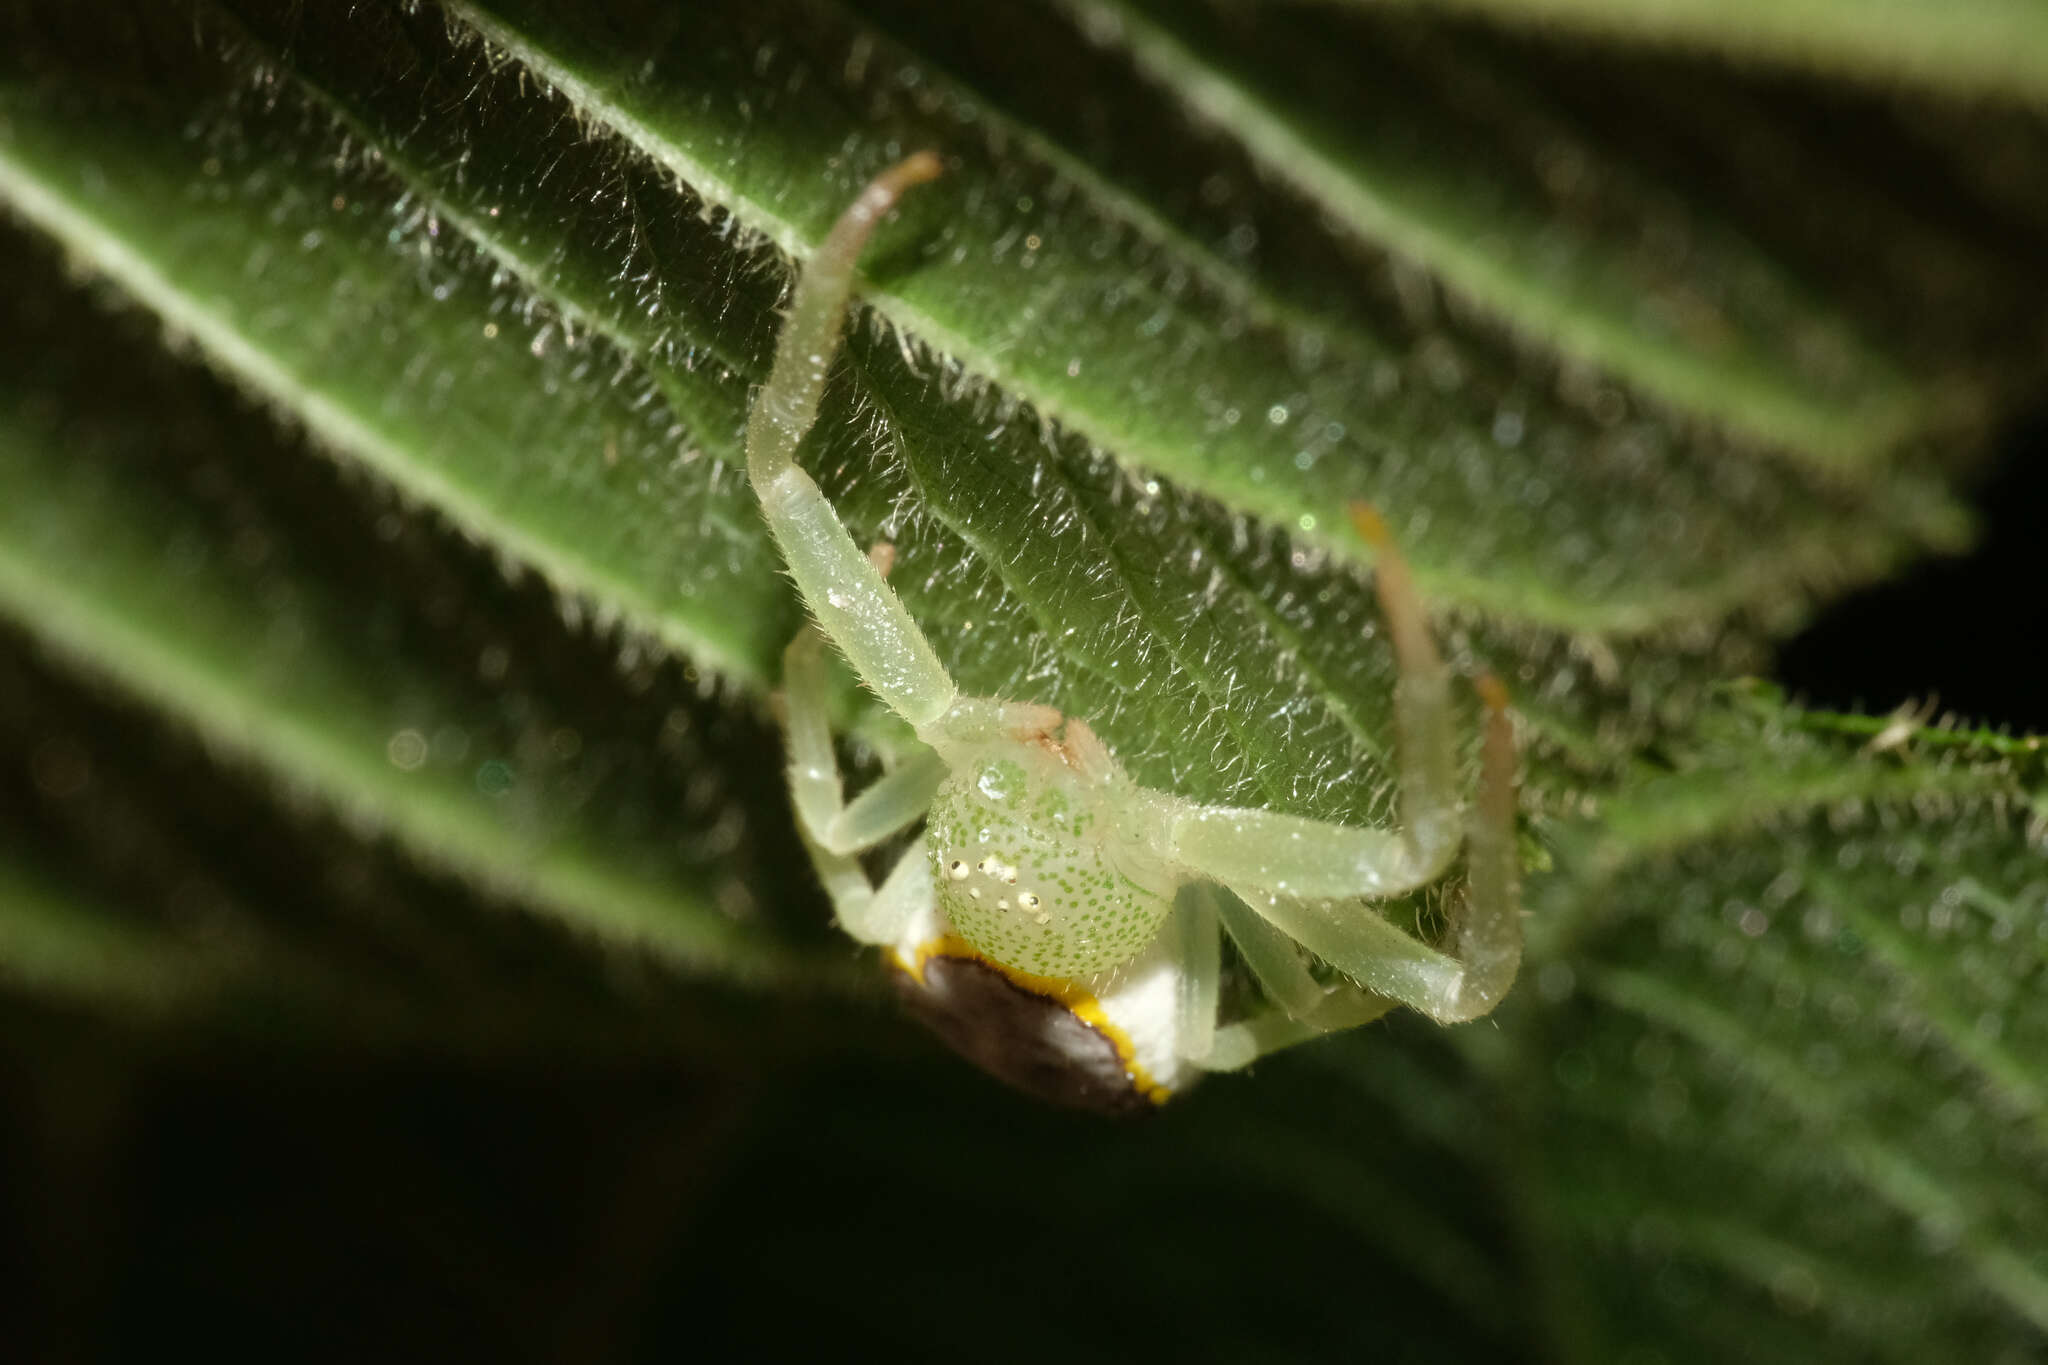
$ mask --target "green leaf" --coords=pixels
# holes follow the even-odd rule
[[[0,608],[57,649],[114,678],[293,790],[305,791],[481,888],[539,906],[586,930],[746,977],[790,968],[788,956],[728,912],[760,903],[733,845],[743,792],[715,762],[730,720],[691,706],[621,709],[608,724],[562,696],[566,659],[541,661],[529,629],[558,629],[546,599],[518,608],[491,584],[489,565],[440,563],[431,543],[404,536],[395,509],[357,502],[338,522],[308,520],[351,507],[331,478],[175,368],[68,315],[61,294],[27,288],[9,294],[0,379]],[[582,651],[602,697],[612,666],[604,651]],[[769,829],[784,820],[773,782],[753,786],[767,801]],[[412,594],[425,594],[425,621],[399,608]],[[788,857],[785,837],[770,862]]]
[[[284,105],[247,112],[181,84],[123,112],[41,118],[25,106],[10,119],[16,200],[85,257],[152,302],[258,393],[308,412],[308,427],[514,558],[525,558],[560,590],[593,595],[598,615],[657,638],[749,639],[749,654],[706,658],[748,680],[768,671],[794,617],[743,483],[702,459],[667,460],[648,449],[669,420],[613,380],[625,349],[656,346],[654,339],[589,337],[561,347],[552,312],[519,329],[514,303],[491,294],[492,267],[459,247],[418,270],[419,241],[392,228],[431,229],[408,197],[347,166],[341,185],[296,142],[309,135],[306,114]],[[1142,777],[1216,799],[1258,800],[1328,814],[1381,808],[1390,663],[1369,635],[1369,591],[1332,563],[1296,559],[1285,543],[1197,500],[1133,481],[1077,441],[1010,419],[991,453],[973,403],[948,403],[884,341],[856,346],[866,391],[840,395],[883,430],[908,406],[925,424],[895,452],[844,420],[825,466],[858,533],[897,542],[900,585],[962,681],[982,692],[1035,696],[1092,719]],[[1562,724],[1599,690],[1585,662],[1538,638],[1507,644],[1564,699]],[[689,427],[728,447],[744,416],[743,384],[720,374],[690,389]],[[412,335],[477,339],[478,359],[418,359],[372,346],[368,363],[335,339]],[[525,215],[477,207],[471,221],[508,222],[507,241],[487,238],[496,260],[556,258],[524,235]],[[587,317],[623,311],[565,265],[548,279]],[[243,240],[267,274],[262,293],[237,293],[220,277],[238,257],[218,244]],[[1647,661],[1630,686],[1671,688],[1698,667],[1681,654]],[[160,203],[191,199],[181,236],[154,233]],[[706,252],[702,232],[689,259],[713,282],[734,266]],[[393,264],[374,284],[346,283],[378,258]],[[488,159],[459,162],[489,194]],[[507,393],[546,402],[547,413],[526,413]],[[637,552],[658,539],[676,546],[658,557]],[[708,302],[683,316],[718,322]]]
[[[1505,1021],[1554,1236],[1578,1248],[1577,1291],[1603,1301],[1614,1356],[1664,1336],[1662,1311],[1713,1303],[1718,1321],[1693,1353],[1703,1361],[1763,1340],[1788,1359],[1799,1351],[1920,1359],[1932,1342],[1977,1358],[2020,1357],[2048,1326],[2048,1248],[2040,1237],[2048,1164],[2048,862],[2043,859],[2041,743],[1974,742],[1904,726],[1883,752],[1850,745],[1828,718],[1806,718],[1761,695],[1736,700],[1696,759],[1617,793],[1618,818],[1559,833],[1557,857],[1579,874],[1531,898],[1543,959],[1526,1030]],[[1647,1282],[1665,1302],[1649,1312],[1627,1287]]]
[[[656,395],[604,346],[568,346],[563,323],[524,325],[519,300],[467,249],[435,250],[440,223],[387,178],[348,163],[329,132],[283,110],[243,118],[203,73],[122,101],[49,101],[18,89],[6,119],[0,178],[14,207],[183,332],[247,386],[292,414],[316,440],[341,450],[446,517],[458,530],[535,567],[560,589],[717,669],[751,679],[795,624],[743,485],[704,478],[658,479],[657,472],[677,462],[677,434]]]
[[[1197,114],[1243,140],[1260,172],[1292,185],[1350,232],[1412,260],[1455,292],[1533,340],[1607,371],[1676,407],[1722,414],[1755,436],[1826,462],[1855,465],[1878,460],[1927,421],[1935,399],[1926,384],[1859,336],[1852,322],[1746,239],[1740,227],[1686,203],[1683,186],[1644,172],[1592,124],[1477,42],[1394,25],[1363,31],[1314,13],[1228,15],[1202,5],[1077,3],[1081,21],[1129,48],[1133,62]],[[1748,132],[1737,123],[1721,130],[1731,140]]]
[[[867,299],[882,317],[1001,392],[970,420],[1007,426],[1008,398],[1120,457],[1345,554],[1361,550],[1340,509],[1368,497],[1388,511],[1426,584],[1442,597],[1544,627],[1638,633],[1756,606],[1783,606],[1785,587],[1890,553],[1882,527],[1945,541],[1959,530],[1951,509],[1922,485],[1890,484],[1860,513],[1773,460],[1734,453],[1646,415],[1613,432],[1444,333],[1383,315],[1376,330],[1297,328],[1279,304],[1253,296],[1204,250],[1147,231],[1154,214],[1040,146],[1022,129],[828,6],[693,6],[686,18],[627,0],[569,10],[516,0],[492,0],[456,10],[590,115],[751,229],[788,248],[815,241],[864,177],[908,146],[954,148],[962,169],[920,195],[907,220],[931,225],[914,270],[876,280]],[[1504,441],[1534,461],[1515,483],[1487,455]],[[1853,545],[1839,535],[1849,519],[1863,522]]]
[[[1698,47],[1738,56],[1781,60],[1844,76],[1912,81],[1964,93],[1987,92],[2039,102],[2048,97],[2048,15],[2028,0],[1795,0],[1661,0],[1654,4],[1625,0],[1353,0],[1367,5],[1481,13],[1513,24],[1580,29],[1591,35]]]
[[[1955,485],[2040,376],[2048,298],[2039,119],[1821,91],[1672,57],[1523,39],[1409,12],[1185,11],[1136,4],[951,10],[934,0],[398,5],[225,0],[142,8],[10,1],[0,8],[0,195],[20,224],[0,329],[0,609],[32,664],[0,678],[0,981],[69,1018],[189,1019],[336,1048],[537,1044],[583,1057],[715,1055],[767,1098],[676,1269],[694,1342],[707,1292],[758,1327],[762,1302],[820,1341],[967,1342],[991,1358],[1387,1354],[1444,1359],[2027,1358],[2048,1326],[2044,829],[2048,784],[2034,738],[1802,712],[1732,679],[1826,595],[1965,537]],[[1391,667],[1345,504],[1383,506],[1416,560],[1457,668],[1506,674],[1522,724],[1530,953],[1524,981],[1495,1020],[1452,1032],[1402,1018],[1209,1082],[1151,1126],[1118,1134],[1028,1109],[833,1002],[873,990],[873,967],[831,932],[792,831],[766,701],[800,614],[734,459],[790,270],[871,171],[925,144],[949,157],[864,259],[867,303],[805,456],[857,537],[895,545],[892,581],[963,687],[1084,715],[1142,780],[1195,796],[1353,819],[1387,818]],[[852,1055],[779,1086],[768,1061],[789,1050]],[[1545,180],[1560,147],[1599,189],[1580,201]],[[1374,119],[1330,73],[1373,71]],[[964,1253],[933,1257],[935,1211]]]

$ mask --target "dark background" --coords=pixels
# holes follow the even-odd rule
[[[1997,728],[2036,733],[2048,730],[2048,533],[2048,406],[2041,406],[2015,427],[1971,499],[1983,521],[1979,548],[1964,558],[1927,561],[1890,583],[1860,591],[1835,604],[1779,651],[1777,677],[1797,697],[1816,707],[1882,713],[1904,703],[1937,696],[1941,710]]]

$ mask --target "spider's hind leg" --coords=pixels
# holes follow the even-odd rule
[[[1398,1003],[1347,984],[1326,986],[1316,981],[1291,943],[1223,888],[1199,883],[1187,887],[1175,912],[1180,983],[1179,1053],[1192,1064],[1206,1070],[1238,1070],[1265,1054],[1320,1036],[1365,1024],[1391,1010]],[[1271,1003],[1244,1019],[1221,1025],[1218,1015],[1221,998],[1221,938],[1227,932]]]
[[[1523,945],[1519,888],[1519,862],[1515,844],[1516,766],[1513,730],[1505,687],[1490,674],[1475,682],[1485,710],[1480,784],[1466,821],[1466,885],[1450,926],[1449,951],[1465,966],[1457,1004],[1464,1019],[1487,1014],[1509,990],[1518,974]]]
[[[1453,992],[1432,1014],[1447,1023],[1486,1015],[1512,985],[1519,968],[1522,947],[1517,860],[1514,844],[1516,759],[1506,688],[1489,673],[1474,683],[1484,708],[1481,779],[1477,797],[1464,822],[1468,885],[1454,913],[1445,947],[1461,966]],[[1448,696],[1448,674],[1437,651],[1409,569],[1377,511],[1362,501],[1349,508],[1355,527],[1378,554],[1374,582],[1402,669],[1396,693],[1396,721],[1405,761],[1402,796],[1411,838],[1419,849],[1437,839],[1459,837],[1438,825],[1455,810],[1452,717]]]
[[[1270,1053],[1332,1033],[1345,1031],[1375,1021],[1396,1007],[1397,1002],[1350,986],[1334,988],[1321,1006],[1306,1017],[1295,1017],[1275,1007],[1217,1029],[1209,1055],[1198,1064],[1209,1070],[1236,1070]]]

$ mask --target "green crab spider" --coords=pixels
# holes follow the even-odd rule
[[[1002,1079],[1056,1103],[1111,1112],[1149,1110],[1208,1070],[1236,1069],[1277,1048],[1369,1021],[1403,1003],[1446,1025],[1486,1015],[1513,984],[1521,954],[1514,825],[1515,754],[1504,689],[1490,677],[1478,681],[1485,712],[1481,785],[1469,811],[1461,813],[1449,679],[1405,564],[1376,513],[1360,503],[1352,517],[1377,554],[1375,586],[1395,647],[1400,829],[1354,827],[1263,810],[1204,805],[1135,783],[1084,721],[1042,705],[963,696],[886,580],[882,561],[863,552],[794,455],[812,424],[840,341],[857,259],[874,226],[906,190],[939,175],[939,159],[925,151],[883,172],[850,204],[802,273],[747,429],[748,474],[787,566],[815,620],[786,649],[783,705],[793,803],[803,837],[845,932],[884,950],[912,1007],[954,1047]],[[826,713],[825,641],[916,735],[917,749],[848,801]],[[1428,944],[1390,923],[1372,904],[1444,878],[1462,843],[1467,872],[1440,943]],[[1222,935],[1227,933],[1270,1003],[1248,1018],[1219,1022]],[[925,827],[877,887],[858,857],[922,821]],[[1333,983],[1312,972],[1304,949],[1341,974]]]

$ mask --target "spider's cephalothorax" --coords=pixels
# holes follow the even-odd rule
[[[1134,960],[1154,939],[1172,907],[1177,880],[1142,840],[1125,836],[1140,789],[1130,782],[1085,724],[1070,720],[1040,736],[987,745],[961,754],[930,804],[926,830],[938,905],[960,936],[989,958],[1029,974],[1071,978],[1090,978]]]
[[[884,946],[918,1012],[957,1048],[1002,1078],[1053,1101],[1114,1113],[1155,1106],[1203,1070],[1236,1068],[1269,1051],[1409,1005],[1446,1024],[1485,1015],[1513,983],[1521,952],[1514,832],[1514,746],[1503,689],[1482,678],[1486,716],[1480,789],[1468,807],[1459,792],[1449,680],[1402,559],[1375,512],[1357,504],[1353,521],[1377,554],[1375,584],[1402,674],[1394,694],[1402,828],[1362,829],[1255,809],[1206,806],[1133,783],[1085,723],[1039,705],[961,696],[927,640],[796,459],[838,347],[855,262],[873,226],[906,189],[939,174],[938,158],[923,152],[882,173],[849,207],[804,271],[748,429],[748,473],[791,573],[816,619],[784,656],[790,780],[800,825],[843,927],[858,940]],[[856,799],[846,800],[828,725],[822,654],[827,637],[919,741]],[[1447,931],[1429,944],[1391,924],[1375,904],[1442,879],[1463,848],[1465,883],[1450,895]],[[1219,1021],[1221,940],[1226,934],[1269,1005]],[[878,888],[858,856],[925,820],[925,829]]]

